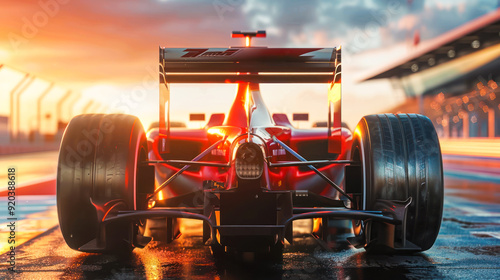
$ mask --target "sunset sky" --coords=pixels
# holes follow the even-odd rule
[[[49,107],[50,101],[56,102],[67,88],[82,94],[78,109],[92,99],[106,105],[108,111],[124,95],[134,100],[129,113],[140,115],[145,124],[157,117],[157,77],[155,72],[158,58],[158,46],[171,47],[225,47],[242,43],[229,37],[232,30],[267,30],[267,39],[255,39],[254,44],[275,47],[329,47],[344,45],[343,77],[344,115],[352,126],[363,114],[374,113],[397,104],[403,97],[394,94],[388,82],[355,84],[361,77],[419,48],[412,45],[415,32],[419,32],[421,44],[441,34],[499,7],[499,0],[442,0],[434,1],[402,0],[294,1],[240,0],[186,0],[113,1],[41,0],[37,1],[11,1],[0,8],[0,63],[24,73],[31,73],[45,80],[54,82],[60,89],[50,97],[44,107]],[[322,85],[291,87],[280,87],[272,85],[261,89],[271,112],[310,112],[312,121],[326,120],[326,87]],[[234,86],[220,87],[182,86],[172,87],[173,119],[185,120],[190,112],[224,112],[232,101]],[[0,88],[4,100],[8,99],[8,89],[19,74],[12,73],[7,86],[3,79]],[[23,102],[33,107],[37,92],[23,95]],[[7,102],[1,102],[0,115],[9,115]],[[195,104],[188,100],[205,100]],[[23,122],[29,122],[31,117],[26,117]],[[38,88],[46,87],[42,82]]]

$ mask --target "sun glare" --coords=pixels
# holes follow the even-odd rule
[[[1,49],[0,50],[0,64],[2,64],[8,60],[10,56],[10,53],[8,51]]]

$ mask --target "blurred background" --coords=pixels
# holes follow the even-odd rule
[[[352,129],[363,115],[375,113],[422,113],[432,119],[441,138],[443,152],[491,157],[500,155],[500,99],[498,86],[500,79],[500,0],[438,0],[434,1],[400,0],[351,0],[345,1],[185,0],[114,1],[40,0],[36,1],[15,1],[1,7],[0,15],[0,154],[8,154],[57,149],[64,130],[72,116],[85,113],[108,113],[121,112],[139,116],[145,128],[158,119],[158,47],[223,47],[243,45],[239,40],[230,38],[231,30],[267,30],[267,38],[254,40],[253,45],[276,47],[330,47],[343,45],[343,119]],[[288,113],[290,120],[293,113],[309,113],[309,121],[293,124],[302,128],[324,125],[327,115],[327,85],[262,85],[262,93],[271,113]],[[171,120],[190,127],[203,127],[202,123],[189,121],[189,113],[217,114],[227,112],[236,90],[234,85],[175,85],[171,86]]]

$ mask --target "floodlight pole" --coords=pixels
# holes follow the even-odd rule
[[[61,108],[64,102],[65,101],[67,100],[70,95],[71,97],[71,90],[68,90],[58,102],[56,106],[56,121],[58,124],[61,120],[62,122],[62,117]]]
[[[82,113],[86,114],[86,112],[87,114],[90,108],[94,103],[94,101],[90,100],[84,107],[82,110]]]
[[[80,100],[81,95],[80,93],[76,93],[73,95],[71,96],[76,96],[76,99],[72,100],[70,97],[71,102],[70,100],[69,110],[68,112],[71,118],[73,115],[74,107],[78,100]]]
[[[11,91],[10,94],[10,109],[9,126],[10,142],[13,142],[14,138],[14,115],[15,117],[14,110],[14,100],[15,94],[18,90],[21,85],[27,80],[30,74],[28,72],[14,87]]]
[[[53,81],[45,90],[40,96],[37,100],[37,131],[38,135],[41,135],[41,123],[42,115],[41,110],[42,112],[41,105],[42,101],[44,97],[48,95],[51,91],[54,85]]]
[[[24,93],[27,88],[32,84],[35,79],[35,76],[31,76],[30,80],[26,83],[23,86],[18,92],[16,99],[16,140],[20,141],[20,100],[22,93]]]
[[[96,102],[95,102],[88,108],[88,112],[92,113],[93,112],[98,112],[98,110],[101,106],[101,104]]]

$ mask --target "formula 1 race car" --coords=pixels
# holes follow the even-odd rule
[[[121,114],[95,114],[74,116],[66,129],[60,149],[57,179],[57,203],[60,227],[66,243],[73,249],[85,252],[113,253],[145,247],[151,239],[169,242],[179,237],[178,218],[203,220],[203,242],[211,247],[213,253],[223,255],[228,252],[250,252],[281,257],[285,240],[293,243],[293,220],[314,219],[318,224],[319,231],[328,227],[328,220],[352,220],[352,236],[348,240],[353,246],[375,252],[419,252],[431,248],[439,232],[443,208],[443,177],[440,145],[433,125],[427,117],[415,114],[381,114],[362,117],[353,133],[341,123],[341,48],[282,48],[250,47],[252,37],[265,37],[265,31],[235,32],[232,36],[246,39],[246,46],[223,48],[159,48],[160,110],[159,124],[146,133],[137,117]],[[259,83],[329,83],[327,127],[311,129],[297,129],[292,126],[286,114],[270,114],[263,101],[259,87]],[[203,129],[170,128],[170,83],[237,83],[236,96],[227,114],[213,114]]]

